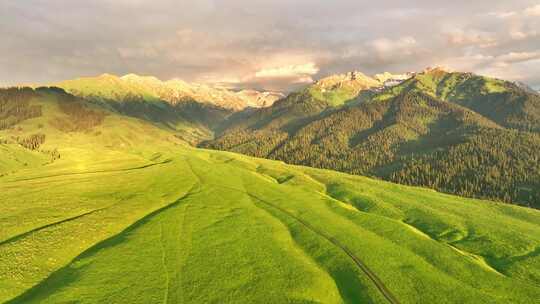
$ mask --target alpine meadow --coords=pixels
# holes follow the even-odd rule
[[[0,193],[0,303],[142,303],[411,303],[532,304],[540,300],[540,63],[540,5],[531,1],[454,1],[453,5],[416,0],[405,3],[352,1],[179,1],[33,1],[0,3],[0,33],[5,40],[0,47]]]

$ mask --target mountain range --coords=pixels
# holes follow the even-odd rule
[[[190,100],[169,101],[139,85],[109,76],[79,82],[79,92],[65,85],[0,89],[0,303],[23,303],[275,303],[534,303],[540,296],[540,211],[531,208],[440,193],[432,189],[479,197],[501,197],[519,187],[519,196],[507,201],[536,207],[538,152],[538,138],[533,112],[536,98],[512,83],[466,74],[430,71],[402,77],[392,76],[380,81],[356,72],[324,79],[262,108],[237,108]],[[345,173],[302,166],[224,151],[196,148],[194,144],[276,159],[384,178],[425,187],[413,187]],[[479,104],[462,102],[458,97],[470,91],[487,95]],[[465,184],[468,193],[448,187]]]
[[[540,96],[516,83],[466,73],[450,72],[440,68],[430,68],[418,73],[372,78],[357,72],[326,78],[275,103],[272,107],[260,109],[238,119],[229,119],[224,129],[213,140],[203,143],[204,147],[226,150],[298,164],[372,176],[400,183],[429,187],[449,193],[519,203],[538,208],[540,204],[540,134]]]
[[[86,99],[126,115],[151,121],[175,131],[179,137],[193,144],[213,137],[213,131],[222,121],[235,112],[269,106],[284,96],[278,92],[262,92],[254,90],[233,90],[218,86],[213,86],[195,83],[190,83],[177,79],[163,81],[151,76],[141,76],[130,74],[120,77],[109,74],[104,74],[96,77],[86,77],[49,84],[49,86],[61,88],[67,92],[75,96]]]
[[[159,100],[168,102],[173,105],[184,102],[195,102],[212,105],[236,111],[250,107],[257,108],[270,106],[278,99],[285,97],[280,92],[262,92],[254,90],[244,90],[234,91],[224,87],[193,83],[189,83],[179,79],[164,81],[152,76],[141,76],[134,74],[129,74],[120,77],[109,74],[104,74],[99,76],[75,79],[52,84],[51,86],[61,87],[71,94],[95,100],[125,101],[134,100],[155,101]]]
[[[105,109],[147,121],[167,130],[191,145],[220,150],[225,150],[297,164],[375,177],[399,183],[428,187],[441,191],[466,196],[496,200],[540,208],[540,164],[538,152],[540,148],[540,96],[523,84],[475,75],[471,73],[452,72],[436,66],[417,72],[401,74],[384,73],[368,76],[358,71],[325,77],[298,91],[287,94],[249,90],[233,90],[222,87],[185,82],[181,80],[162,81],[154,77],[131,74],[119,77],[110,74],[64,81],[50,85]]]

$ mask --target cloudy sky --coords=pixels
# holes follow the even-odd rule
[[[385,71],[400,72],[419,70],[428,66],[443,65],[455,70],[468,71],[523,82],[540,89],[540,1],[455,0],[451,1],[416,0],[402,1],[324,0],[112,0],[0,0],[0,86],[24,83],[48,83],[60,80],[105,73],[154,75],[162,79],[179,78],[189,81],[226,83],[232,85],[286,90],[332,73],[359,70],[369,74]]]

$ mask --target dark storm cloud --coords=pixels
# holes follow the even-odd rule
[[[164,79],[176,77],[191,81],[221,82],[240,86],[245,85],[275,88],[288,88],[331,73],[359,69],[368,74],[385,71],[399,72],[421,69],[430,65],[442,64],[452,68],[523,81],[533,86],[540,86],[540,5],[534,1],[454,1],[450,3],[439,1],[350,1],[278,0],[268,1],[228,0],[168,1],[114,0],[82,1],[5,0],[0,3],[0,34],[3,40],[0,46],[0,84],[50,82],[79,76],[106,73],[125,74],[130,72],[155,75]]]

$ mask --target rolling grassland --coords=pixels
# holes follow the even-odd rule
[[[1,130],[0,195],[0,303],[532,303],[540,297],[540,212],[534,209],[443,194],[431,190],[400,185],[338,172],[291,165],[232,153],[191,148],[164,128],[111,112],[99,116],[94,105],[85,105],[85,117],[101,117],[91,124],[64,108],[54,94],[44,93],[29,102],[41,106],[42,115],[19,121],[14,127]]]
[[[360,177],[251,158],[230,153],[181,148],[174,152],[116,163],[105,160],[91,164],[91,171],[68,166],[31,173],[22,171],[2,177],[0,247],[0,301],[10,303],[104,303],[201,303],[218,302],[251,303],[255,302],[330,303],[531,303],[540,296],[539,248],[540,242],[540,214],[535,210],[456,197],[418,188],[406,187]]]

